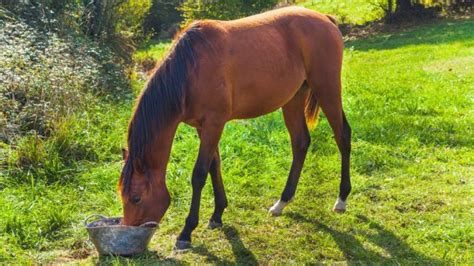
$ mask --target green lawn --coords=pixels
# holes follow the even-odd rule
[[[336,1],[330,0],[305,0],[298,4],[300,5],[324,13],[334,15],[338,18],[339,22],[354,24],[361,24],[381,18],[384,13],[381,7],[386,5],[387,0],[340,0]]]
[[[198,142],[195,131],[187,126],[180,126],[174,145],[168,173],[168,186],[172,195],[172,203],[150,245],[150,252],[135,258],[98,258],[81,223],[89,214],[98,213],[114,216],[121,215],[121,207],[116,192],[116,184],[121,167],[120,148],[123,144],[132,103],[128,99],[119,104],[105,104],[72,127],[80,138],[93,138],[99,159],[95,162],[78,162],[72,178],[65,182],[47,184],[43,182],[4,183],[0,188],[0,243],[0,262],[140,263],[257,263],[377,262],[394,264],[419,263],[473,263],[474,129],[474,20],[438,22],[397,33],[379,35],[346,44],[343,79],[345,110],[353,130],[352,191],[347,211],[343,216],[330,211],[338,193],[340,161],[328,123],[323,117],[317,128],[311,132],[312,142],[295,199],[281,217],[270,217],[266,211],[278,198],[284,186],[291,162],[291,152],[288,137],[280,111],[257,119],[231,122],[227,126],[220,144],[224,181],[230,205],[223,216],[225,227],[210,231],[206,226],[213,209],[212,187],[207,183],[203,195],[200,224],[193,234],[194,248],[186,253],[173,254],[172,246],[184,223],[191,197],[190,175],[197,152]],[[160,57],[168,44],[148,45],[136,55]]]

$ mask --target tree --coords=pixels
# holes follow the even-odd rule
[[[281,1],[275,0],[228,0],[216,1],[194,0],[187,0],[181,5],[180,9],[183,13],[184,21],[185,24],[197,19],[215,19],[226,20],[235,19],[255,14],[274,7]]]
[[[394,22],[404,20],[409,20],[424,17],[434,17],[441,9],[441,2],[433,1],[428,2],[424,1],[414,0],[395,0],[395,9],[393,13],[393,0],[387,0],[387,7],[385,10],[386,14],[386,18],[388,22]]]
[[[154,35],[166,32],[167,37],[174,34],[174,28],[179,28],[174,26],[179,24],[182,20],[182,16],[181,12],[178,8],[180,7],[184,0],[153,0],[151,8],[149,13],[145,20],[144,25],[144,29],[147,34],[154,34]]]
[[[406,13],[412,11],[413,7],[411,0],[396,0],[396,8],[395,12],[398,13]]]
[[[83,0],[84,11],[82,16],[83,22],[83,26],[85,33],[95,38],[105,38],[103,39],[113,38],[119,35],[129,38],[134,38],[142,35],[142,24],[145,17],[148,13],[151,5],[151,0]]]

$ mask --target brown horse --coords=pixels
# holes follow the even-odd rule
[[[221,176],[218,144],[225,124],[230,120],[258,117],[282,108],[285,123],[290,135],[293,153],[293,161],[286,185],[280,199],[269,211],[275,215],[279,215],[288,202],[293,198],[310,142],[307,123],[314,122],[321,106],[333,130],[342,158],[340,193],[333,210],[340,212],[345,211],[345,202],[351,190],[349,171],[351,130],[343,112],[341,98],[341,70],[343,50],[343,42],[340,31],[331,17],[299,7],[288,7],[233,21],[220,21],[208,20],[195,22],[180,34],[170,52],[156,69],[139,99],[128,129],[128,152],[124,151],[125,164],[119,183],[121,189],[124,213],[124,224],[137,225],[147,221],[160,222],[170,203],[170,196],[166,186],[165,174],[173,139],[179,123],[183,122],[196,128],[200,139],[199,154],[192,173],[192,200],[190,210],[183,229],[177,240],[176,248],[189,248],[191,243],[191,233],[197,226],[202,189],[210,172],[215,198],[215,210],[210,220],[210,228],[222,226],[222,213],[228,205]]]

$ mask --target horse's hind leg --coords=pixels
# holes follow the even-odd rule
[[[224,210],[227,206],[227,200],[221,174],[221,170],[220,166],[221,162],[220,157],[219,150],[218,147],[215,153],[214,157],[209,170],[212,182],[214,192],[215,204],[215,209],[213,214],[209,222],[209,227],[212,229],[219,227],[222,227],[222,215]]]
[[[350,193],[351,189],[350,172],[350,163],[351,141],[351,129],[343,111],[342,112],[342,132],[339,137],[340,140],[338,146],[341,153],[341,176],[340,189],[339,196],[333,208],[333,211],[341,213],[346,211],[346,202],[347,198]],[[334,128],[332,124],[330,125]]]
[[[344,212],[346,209],[346,200],[351,191],[350,170],[351,135],[351,129],[343,112],[341,94],[340,72],[336,71],[326,72],[320,69],[320,70],[314,72],[318,74],[307,78],[311,88],[315,92],[318,102],[324,113],[334,133],[337,145],[341,154],[341,178],[339,196],[334,206],[333,211],[338,212]]]
[[[274,215],[280,215],[283,209],[294,196],[300,176],[301,172],[310,142],[310,137],[307,126],[304,112],[305,100],[309,92],[306,86],[303,86],[300,90],[294,97],[292,100],[282,107],[285,124],[288,130],[291,140],[293,159],[290,172],[283,192],[279,201],[278,201],[268,210]]]

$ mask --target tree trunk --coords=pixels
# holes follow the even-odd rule
[[[404,13],[412,11],[413,7],[411,0],[396,0],[396,13]]]
[[[391,16],[393,12],[393,0],[388,0],[387,5],[387,12],[388,16]]]

